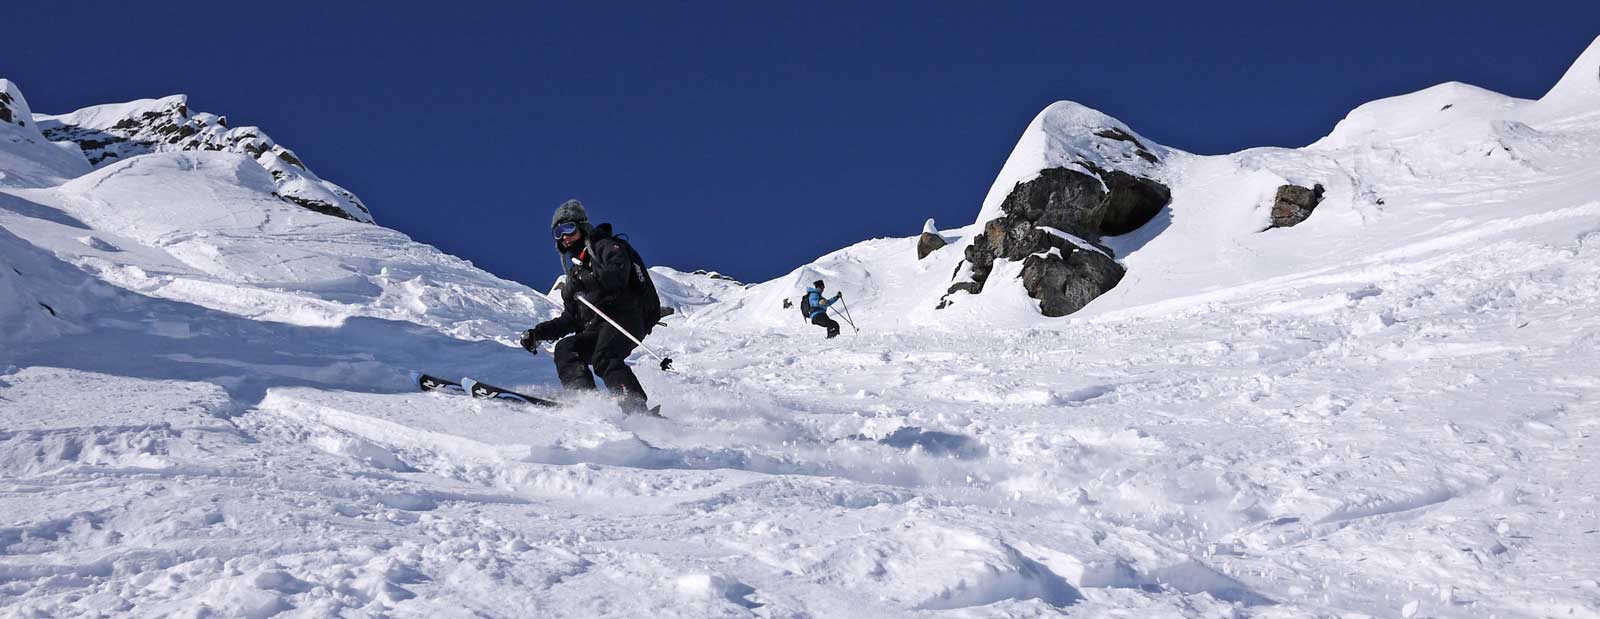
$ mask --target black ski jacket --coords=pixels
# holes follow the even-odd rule
[[[550,321],[553,337],[598,329],[605,321],[575,297],[581,295],[624,326],[633,335],[641,339],[650,332],[660,316],[659,298],[645,266],[635,250],[624,240],[613,236],[610,223],[592,228],[579,252],[563,254],[566,270],[566,280],[562,287],[563,314]]]

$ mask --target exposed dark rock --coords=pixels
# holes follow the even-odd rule
[[[696,269],[692,274],[701,275],[716,280],[726,281],[738,285],[744,285],[743,283],[732,277],[720,273],[720,272],[703,269]]]
[[[1067,168],[1051,168],[1040,172],[1038,178],[1018,184],[1001,204],[1001,210],[1009,219],[1029,221],[1039,226],[1046,226],[1085,238],[1095,237],[1104,211],[1104,192],[1098,179],[1082,172]],[[1017,260],[1029,252],[1020,253],[1015,249],[997,246],[1002,254]],[[1014,221],[1008,228],[1014,232],[1017,228]]]
[[[1171,192],[1164,184],[1116,170],[1101,172],[1101,177],[1110,189],[1106,208],[1099,227],[1100,234],[1104,236],[1118,236],[1135,231],[1153,219],[1171,200]]]
[[[1023,285],[1031,297],[1040,300],[1040,312],[1047,317],[1061,317],[1077,311],[1094,299],[1115,286],[1124,275],[1125,269],[1113,259],[1096,251],[1075,248],[1060,254],[1042,254],[1029,256],[1024,263],[1022,271]]]
[[[26,125],[24,121],[16,116],[11,107],[14,101],[11,95],[7,92],[0,90],[0,122],[15,124],[26,127]]]
[[[1096,136],[1109,139],[1129,142],[1133,144],[1136,149],[1135,154],[1141,158],[1151,163],[1159,163],[1158,157],[1148,151],[1143,144],[1131,135],[1120,129],[1114,127],[1100,130],[1094,133]]]
[[[285,162],[291,165],[304,169],[305,165],[289,151],[285,150],[278,153],[278,157]]]
[[[951,293],[962,292],[981,294],[998,258],[1022,263],[1021,282],[1030,297],[1039,300],[1041,313],[1053,317],[1071,314],[1119,283],[1125,271],[1101,242],[1102,236],[1124,234],[1145,224],[1170,202],[1170,190],[1159,182],[1114,170],[1104,170],[1085,165],[1092,174],[1069,168],[1054,168],[1041,171],[1038,177],[1016,185],[1001,204],[1002,216],[986,222],[982,232],[966,247],[963,258],[971,277],[961,280],[961,266],[939,307],[949,306]]]
[[[939,234],[925,232],[920,235],[917,245],[917,253],[919,261],[933,252],[947,245],[947,241]]]
[[[1271,213],[1271,228],[1290,227],[1302,222],[1308,218],[1322,199],[1325,190],[1321,184],[1316,184],[1310,189],[1295,185],[1289,184],[1278,187]]]
[[[287,195],[274,193],[273,195],[283,200],[302,207],[319,213],[353,221],[358,221],[344,210],[335,205],[324,202]]]

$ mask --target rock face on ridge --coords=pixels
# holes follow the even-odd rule
[[[189,110],[186,96],[176,95],[163,98],[96,106],[61,115],[35,115],[34,119],[45,137],[54,141],[69,141],[78,144],[90,163],[98,167],[130,157],[155,152],[206,150],[239,153],[250,156],[273,177],[280,199],[320,213],[366,223],[374,222],[370,211],[353,193],[316,175],[290,150],[276,143],[257,127],[230,128],[225,117]]]

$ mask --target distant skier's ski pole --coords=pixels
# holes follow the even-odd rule
[[[664,357],[643,343],[636,337],[592,303],[583,294],[574,294],[575,297],[636,344],[660,360],[660,368],[664,371],[671,371],[672,360],[668,357]]]
[[[850,317],[847,304],[843,303],[842,291],[839,296],[839,302],[844,312],[843,316],[855,332],[859,333],[859,329]]]

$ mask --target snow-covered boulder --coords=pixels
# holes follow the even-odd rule
[[[1316,184],[1312,189],[1290,184],[1278,187],[1271,213],[1273,227],[1291,227],[1305,221],[1320,202],[1325,191],[1321,184]]]
[[[938,232],[933,219],[929,219],[926,223],[923,231],[918,238],[917,247],[917,254],[919,260],[926,258],[930,253],[946,246],[949,242]]]
[[[99,166],[154,152],[195,151],[218,151],[246,154],[271,175],[280,199],[320,213],[366,223],[373,221],[370,211],[354,194],[338,185],[320,178],[292,151],[276,143],[256,126],[230,128],[225,117],[212,114],[191,112],[184,94],[156,99],[145,99],[127,103],[93,106],[64,115],[33,115],[40,129],[48,139],[70,141],[79,145],[92,164]]]
[[[964,250],[965,263],[958,269],[940,308],[959,302],[957,293],[982,294],[999,260],[1023,263],[1016,277],[1045,316],[1056,317],[1072,313],[1117,284],[1125,271],[1099,239],[1133,232],[1155,217],[1171,200],[1171,189],[1153,178],[1170,150],[1143,139],[1117,120],[1076,103],[1063,101],[1046,108],[1028,127],[987,196],[977,223],[984,228]]]

